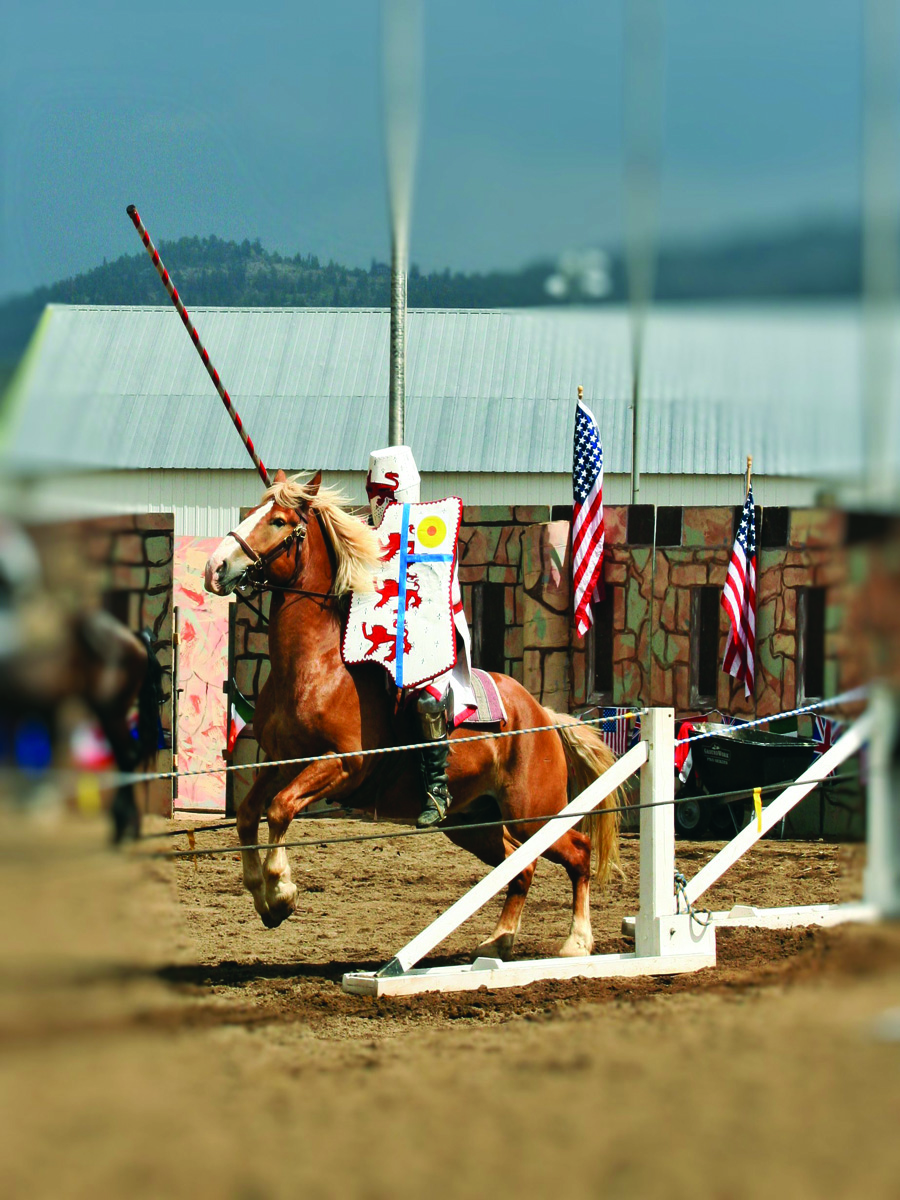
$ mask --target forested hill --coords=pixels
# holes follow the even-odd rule
[[[369,269],[344,267],[334,262],[322,263],[315,256],[298,254],[292,258],[265,251],[258,240],[239,243],[214,237],[189,237],[159,244],[160,254],[188,306],[257,306],[314,307],[318,306],[385,307],[389,305],[390,267],[374,261]],[[146,252],[122,257],[74,277],[0,303],[0,359],[18,355],[24,347],[45,305],[51,302],[77,304],[161,305],[169,301]],[[543,282],[554,269],[544,263],[518,272],[469,275],[447,271],[424,276],[414,266],[409,273],[408,302],[411,307],[492,307],[529,306],[548,302]]]
[[[691,245],[664,247],[659,256],[656,293],[659,300],[682,300],[844,297],[858,294],[860,272],[858,231],[851,224],[831,224]],[[369,269],[349,268],[308,255],[285,256],[265,250],[258,240],[238,243],[211,236],[160,243],[160,252],[188,306],[388,306],[390,268],[374,261]],[[475,274],[410,271],[408,298],[410,307],[497,308],[574,303],[609,303],[623,300],[626,282],[620,254],[582,258],[583,274],[578,262],[538,262],[515,271]],[[0,364],[13,364],[21,353],[45,305],[49,302],[134,305],[167,303],[163,288],[147,255],[143,251],[99,266],[88,272],[0,303]]]

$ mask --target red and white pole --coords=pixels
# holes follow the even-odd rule
[[[268,473],[243,425],[241,418],[235,409],[230,397],[209,357],[168,273],[134,205],[129,205],[126,210],[136,229],[173,303],[176,308],[235,427],[266,487],[271,486],[271,480]]]

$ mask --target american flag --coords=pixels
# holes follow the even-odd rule
[[[722,669],[744,684],[745,696],[750,697],[753,692],[755,669],[755,632],[757,565],[755,520],[752,484],[748,490],[723,592],[721,602],[729,616],[730,626]]]
[[[573,458],[573,509],[572,542],[574,607],[577,634],[583,637],[593,623],[591,601],[602,599],[602,565],[605,537],[602,495],[603,477],[603,459],[601,441],[594,416],[579,396],[576,409]]]
[[[630,721],[623,715],[633,711],[626,707],[605,707],[600,710],[600,717],[607,718],[598,724],[598,729],[606,743],[617,757],[623,755],[629,747],[629,727]]]

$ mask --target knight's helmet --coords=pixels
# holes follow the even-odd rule
[[[369,499],[374,526],[380,525],[386,506],[392,502],[418,503],[420,493],[420,477],[410,448],[406,446],[392,446],[371,452],[365,490]]]

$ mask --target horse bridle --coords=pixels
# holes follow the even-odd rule
[[[251,594],[258,594],[266,590],[273,590],[327,600],[337,599],[333,591],[323,592],[278,584],[267,578],[266,572],[271,563],[295,547],[295,566],[293,580],[299,571],[300,562],[299,549],[308,534],[309,510],[298,513],[298,523],[284,539],[261,555],[236,531],[229,531],[228,536],[232,537],[251,562],[238,580],[236,590],[250,589]],[[316,510],[316,516],[331,557],[332,552],[330,542],[325,533],[320,516]]]

